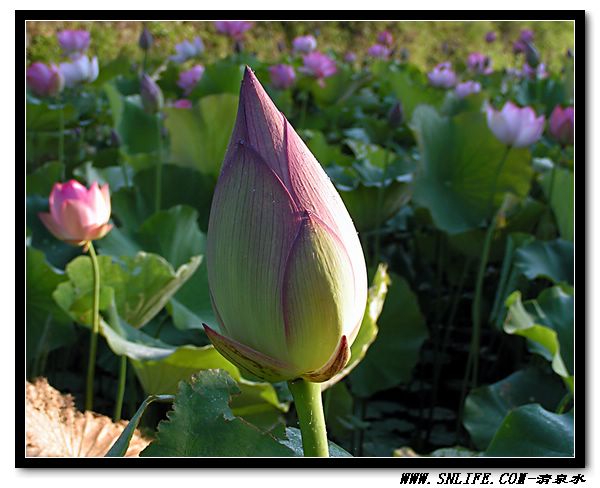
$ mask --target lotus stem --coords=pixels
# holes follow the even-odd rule
[[[62,178],[64,181],[65,177],[64,154],[64,106],[61,102],[59,110],[59,139],[58,156],[59,162],[62,168]]]
[[[95,363],[96,359],[99,325],[99,306],[100,284],[100,275],[97,256],[92,242],[90,240],[88,249],[91,260],[93,277],[92,312],[92,329],[90,339],[90,344],[88,364],[85,404],[85,410],[93,410],[94,383]]]
[[[294,399],[295,404],[302,436],[302,443],[305,457],[329,457],[328,443],[321,394],[321,385],[318,383],[309,382],[302,379],[298,379],[293,381],[289,381],[288,385]]]
[[[155,192],[155,212],[160,211],[161,205],[162,178],[162,139],[160,119],[160,115],[158,113],[156,116],[156,122],[158,142],[158,159],[156,167]]]
[[[127,356],[124,355],[120,357],[120,363],[118,385],[115,407],[113,421],[117,422],[121,420],[123,403],[125,391],[127,370],[128,361],[127,360]]]

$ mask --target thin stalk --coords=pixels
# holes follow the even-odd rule
[[[306,381],[302,379],[287,382],[294,400],[295,404],[302,436],[302,442],[305,457],[329,457],[327,435],[321,396],[321,388],[320,384]]]
[[[92,304],[93,316],[92,329],[90,339],[90,344],[88,364],[86,390],[85,409],[91,411],[93,407],[94,381],[95,365],[97,350],[99,323],[99,306],[100,284],[100,275],[98,262],[96,253],[92,242],[90,240],[88,249],[91,260],[93,276],[93,287]]]
[[[142,72],[145,73],[146,71],[147,66],[148,50],[144,50],[143,60],[142,67]]]
[[[62,166],[62,179],[64,180],[65,176],[64,155],[64,108],[63,104],[60,104],[59,113],[59,141],[58,154],[59,162]]]
[[[573,398],[573,394],[569,391],[561,400],[559,404],[556,409],[556,413],[559,414],[563,414],[566,408],[569,404]]]
[[[161,205],[161,199],[162,177],[162,137],[161,130],[160,117],[157,113],[156,118],[156,122],[158,142],[158,159],[156,168],[155,187],[155,212],[160,211]]]
[[[113,418],[114,422],[118,422],[122,416],[122,409],[126,383],[127,367],[127,356],[124,355],[120,357],[120,364],[117,391]],[[115,331],[120,332],[121,330],[121,326],[115,304],[113,300],[108,310],[109,321],[111,326]]]

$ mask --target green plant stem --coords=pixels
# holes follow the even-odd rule
[[[96,359],[99,325],[99,306],[100,284],[100,275],[97,257],[92,241],[89,242],[89,253],[91,260],[93,276],[92,312],[92,329],[90,339],[90,344],[88,364],[86,389],[85,406],[86,410],[93,410],[94,381],[95,363]]]
[[[389,157],[391,150],[391,143],[389,140],[385,146],[386,150],[385,153],[382,177],[380,183],[380,185],[377,189],[376,212],[376,223],[374,247],[374,253],[373,262],[376,266],[379,261],[380,255],[381,238],[382,216],[382,211],[384,195],[384,188],[386,175],[389,162]]]
[[[306,381],[302,379],[287,382],[294,400],[302,436],[302,441],[305,457],[329,457],[328,443],[321,394],[321,388],[320,384]]]
[[[160,119],[160,115],[158,113],[156,116],[156,122],[158,142],[158,159],[156,168],[155,189],[155,212],[160,211],[161,205],[162,178],[162,139]]]
[[[556,168],[556,163],[553,163],[550,179],[550,185],[548,193],[547,201],[550,206],[552,205],[552,199],[555,180]]]
[[[116,398],[114,414],[113,420],[117,423],[120,419],[121,421],[123,403],[126,383],[127,367],[128,363],[127,356],[123,355],[120,359],[120,364],[118,384],[117,394]]]
[[[60,104],[59,113],[59,141],[58,154],[59,162],[62,166],[62,179],[65,179],[64,154],[64,108],[63,104]]]

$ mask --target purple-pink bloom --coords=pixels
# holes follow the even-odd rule
[[[558,105],[552,111],[549,121],[549,129],[550,133],[554,139],[563,145],[572,145],[574,141],[574,109],[572,106],[564,108]]]
[[[86,51],[90,43],[90,32],[83,30],[65,30],[57,33],[57,38],[60,46],[64,54],[68,55],[76,53],[82,53]]]
[[[383,31],[378,34],[377,39],[377,43],[389,47],[391,47],[393,43],[393,38],[392,34],[388,31]]]
[[[468,69],[475,73],[484,74],[489,74],[493,71],[491,67],[491,61],[489,57],[479,52],[473,52],[468,55],[467,61],[467,65]]]
[[[38,213],[39,217],[51,233],[57,238],[68,243],[80,246],[103,237],[111,230],[112,224],[108,223],[111,212],[111,204],[108,184],[103,185],[100,189],[96,181],[88,189],[74,179],[64,183],[55,183],[49,197],[49,213]]]
[[[36,62],[27,67],[26,76],[27,84],[36,95],[41,96],[54,96],[61,92],[65,83],[64,78],[57,66],[53,64],[49,66],[40,62]]]
[[[467,81],[460,83],[456,86],[455,91],[456,95],[460,98],[464,98],[472,94],[479,93],[481,90],[481,83],[474,81]]]
[[[496,32],[492,31],[490,31],[486,33],[485,37],[485,41],[488,43],[492,43],[497,39],[497,35]]]
[[[431,85],[437,87],[448,88],[452,87],[456,84],[457,80],[456,73],[452,70],[452,66],[450,62],[443,62],[434,67],[432,71],[428,73],[428,78]]]
[[[353,63],[355,62],[357,58],[355,53],[353,52],[347,52],[344,56],[344,61],[348,63]]]
[[[81,83],[90,82],[95,81],[99,73],[98,57],[94,57],[90,60],[87,55],[80,55],[70,62],[60,63],[60,71],[64,79],[65,87],[72,87]]]
[[[304,65],[298,70],[314,77],[318,80],[320,86],[324,86],[324,79],[333,75],[337,72],[336,62],[331,58],[324,54],[319,52],[313,52],[303,57],[303,61]]]
[[[278,89],[286,89],[292,86],[296,79],[296,74],[293,66],[288,65],[284,64],[280,64],[269,67],[270,78],[271,82],[274,87]]]
[[[530,107],[520,108],[509,101],[504,106],[501,111],[497,111],[490,106],[487,107],[487,122],[490,129],[499,140],[505,144],[517,148],[526,147],[536,142],[541,136],[544,128],[545,118],[543,115],[536,117],[535,111]]]
[[[183,109],[190,109],[192,108],[192,104],[191,100],[187,99],[181,99],[174,101],[172,105],[174,108]]]
[[[314,51],[317,46],[317,42],[314,36],[310,35],[296,37],[292,42],[293,52],[297,54],[308,54]]]
[[[520,40],[518,40],[513,43],[513,53],[515,54],[519,54],[524,52],[526,46],[524,42]]]
[[[534,33],[532,30],[528,29],[523,29],[520,33],[520,35],[519,40],[523,42],[524,43],[529,43],[533,41],[534,37]]]
[[[543,79],[547,77],[548,74],[545,68],[545,64],[540,62],[536,68],[531,67],[528,63],[524,62],[521,74],[523,77],[532,79],[535,78]]]
[[[389,48],[383,45],[379,44],[375,44],[368,49],[368,55],[374,58],[379,59],[385,60],[389,58],[390,52]]]
[[[226,35],[237,41],[243,41],[244,33],[252,27],[252,22],[246,21],[214,21],[216,31],[224,35]]]
[[[205,69],[203,65],[194,65],[191,69],[181,72],[178,79],[177,84],[184,92],[186,96],[190,94],[193,90],[202,77],[204,73]]]
[[[205,48],[201,38],[195,37],[193,41],[185,40],[175,46],[176,54],[171,56],[168,58],[175,62],[180,64],[188,60],[193,58],[198,57],[204,52]]]

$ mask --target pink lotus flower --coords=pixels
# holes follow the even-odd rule
[[[472,94],[479,93],[481,90],[481,86],[479,82],[473,81],[467,81],[458,84],[455,89],[456,95],[460,98],[464,98]]]
[[[450,62],[444,62],[437,65],[432,71],[428,73],[428,77],[430,84],[436,87],[447,88],[453,87],[457,81],[456,73],[452,70],[452,66]]]
[[[186,96],[190,94],[196,86],[202,77],[205,70],[204,66],[200,65],[196,65],[190,69],[179,74],[179,78],[177,82],[178,86],[183,89],[184,93]]]
[[[57,38],[60,46],[64,54],[69,55],[76,53],[80,54],[86,51],[90,43],[90,33],[84,30],[65,30],[57,33]]]
[[[487,123],[489,128],[500,141],[507,145],[517,148],[522,147],[526,147],[534,143],[540,138],[544,128],[545,119],[543,115],[536,117],[535,111],[530,107],[520,108],[509,101],[504,106],[501,111],[496,111],[490,106],[487,107]]]
[[[317,42],[314,36],[310,35],[306,35],[304,36],[299,36],[294,39],[292,44],[294,53],[308,54],[314,51],[317,46]]]
[[[388,31],[383,31],[378,34],[377,39],[377,43],[388,47],[391,47],[393,43],[393,38],[392,34]]]
[[[524,43],[529,43],[533,41],[534,37],[534,33],[532,30],[528,29],[523,29],[522,31],[521,29],[519,40],[523,42]]]
[[[175,108],[182,109],[191,109],[193,105],[191,101],[187,99],[179,99],[179,100],[174,101],[172,106]]]
[[[49,213],[40,213],[39,217],[51,233],[57,238],[70,244],[79,246],[84,245],[91,241],[101,239],[111,230],[112,224],[108,223],[111,212],[111,206],[108,183],[99,188],[95,181],[89,189],[73,179],[65,183],[55,183],[49,198]]]
[[[349,359],[349,348],[358,332],[366,304],[367,280],[365,261],[355,227],[339,195],[321,166],[284,116],[272,102],[252,72],[247,68],[242,82],[237,119],[213,197],[208,228],[206,257],[210,294],[220,330],[216,331],[205,325],[206,333],[219,352],[244,370],[268,381],[292,380],[301,377],[314,382],[325,381],[338,373]]]
[[[497,35],[494,31],[490,31],[486,33],[485,37],[485,41],[488,43],[492,43],[497,39]]]
[[[204,52],[205,48],[201,38],[195,37],[193,42],[186,40],[180,43],[175,46],[176,54],[169,57],[169,59],[176,63],[180,64],[190,59],[198,57]]]
[[[81,55],[70,62],[60,63],[60,70],[65,82],[65,86],[70,87],[86,82],[92,82],[97,79],[99,72],[98,59],[94,56],[91,60],[85,55]]]
[[[552,137],[562,145],[572,145],[574,141],[574,107],[569,107],[563,108],[557,105],[553,110],[549,120],[549,130]]]
[[[304,56],[303,60],[304,66],[298,69],[302,72],[315,77],[317,79],[320,86],[324,86],[324,79],[333,75],[337,72],[337,69],[335,61],[323,53],[318,52],[314,52]]]
[[[524,53],[526,45],[523,41],[519,40],[518,40],[513,43],[513,53],[516,54]]]
[[[368,55],[374,58],[379,59],[385,60],[389,58],[390,52],[389,48],[383,45],[379,44],[375,44],[368,49]]]
[[[489,74],[493,71],[491,67],[491,61],[489,57],[481,53],[477,52],[474,52],[468,55],[467,61],[467,65],[468,69],[476,73],[483,74]]]
[[[289,65],[283,64],[279,64],[270,67],[269,70],[271,82],[274,87],[280,89],[286,89],[293,85],[296,79],[296,75],[293,67]]]
[[[222,34],[228,36],[237,41],[243,41],[244,33],[252,27],[252,22],[244,21],[216,21],[214,23],[217,31]]]
[[[41,96],[54,96],[61,92],[64,86],[65,82],[64,78],[57,66],[53,64],[48,66],[40,62],[35,62],[27,68],[26,76],[27,84],[36,95]]]

